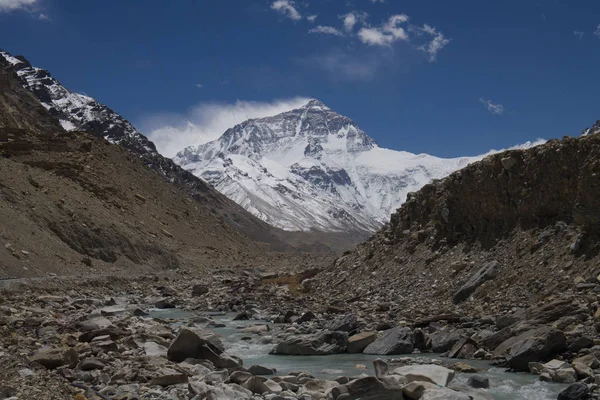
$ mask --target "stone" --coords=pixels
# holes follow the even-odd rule
[[[495,278],[500,265],[496,260],[485,263],[456,293],[453,298],[454,304],[458,304],[468,299],[476,290],[480,286],[487,281]]]
[[[64,350],[59,348],[46,348],[40,350],[32,356],[30,357],[30,361],[38,363],[48,369],[55,369],[65,365],[69,366],[73,368],[78,364],[79,360],[77,351],[73,349]]]
[[[596,357],[594,354],[590,354],[576,358],[573,360],[573,364],[581,364],[591,368],[594,369],[600,368],[600,362]]]
[[[304,322],[308,322],[313,320],[317,317],[316,316],[313,312],[309,311],[306,312],[296,320],[296,323],[300,324]]]
[[[427,382],[422,382],[414,381],[409,383],[402,388],[403,393],[406,398],[410,400],[420,400],[426,389],[436,389],[437,387],[435,384]]]
[[[21,378],[25,378],[32,377],[36,375],[31,369],[27,368],[23,368],[18,371],[19,375]]]
[[[150,381],[150,385],[158,385],[163,387],[177,384],[188,383],[188,376],[172,369],[166,368],[162,368],[157,372],[157,376]]]
[[[402,387],[393,387],[388,386],[383,382],[375,377],[365,377],[350,381],[348,384],[338,386],[332,389],[330,393],[335,398],[339,400],[379,400],[402,399],[403,394]]]
[[[87,358],[83,360],[78,364],[77,368],[83,371],[100,370],[104,369],[106,366],[101,360],[94,358]]]
[[[252,373],[244,371],[235,371],[230,374],[229,379],[230,381],[235,383],[237,384],[241,384],[243,383],[252,377]]]
[[[310,335],[295,335],[288,337],[277,345],[270,353],[276,355],[324,355],[337,354],[346,352],[348,339],[348,332],[338,332],[325,331]]]
[[[181,328],[177,336],[168,348],[167,357],[170,361],[181,362],[188,358],[203,359],[207,359],[214,358],[213,354],[220,355],[223,351],[223,346],[219,339],[213,333],[206,331],[196,332],[186,328]]]
[[[409,354],[413,352],[414,348],[414,335],[410,328],[406,327],[396,327],[383,332],[378,338],[366,347],[362,352],[366,354],[386,355],[403,354]]]
[[[374,341],[376,340],[377,336],[377,332],[362,332],[352,336],[348,338],[347,353],[362,353],[365,348]]]
[[[394,369],[391,374],[405,376],[409,382],[418,381],[425,382],[429,382],[439,386],[440,387],[445,387],[451,382],[454,377],[455,373],[453,370],[437,365],[409,365]]]
[[[458,341],[452,348],[449,352],[448,355],[449,358],[457,358],[468,359],[473,358],[474,353],[477,349],[477,343],[470,338],[466,337]]]
[[[358,327],[358,318],[356,314],[347,314],[343,316],[338,317],[329,323],[325,325],[325,329],[331,331],[337,331],[350,332],[355,331]]]
[[[153,357],[166,357],[168,349],[165,347],[156,343],[157,342],[147,342],[145,343],[144,344],[144,351],[146,355],[146,356]]]
[[[159,309],[171,309],[176,308],[175,304],[173,304],[172,300],[167,298],[164,298],[159,300],[154,303],[154,306]]]
[[[518,161],[516,157],[510,156],[505,157],[501,158],[501,163],[505,170],[509,171],[510,170],[516,165]]]
[[[202,398],[206,400],[252,400],[252,392],[236,384],[219,384],[219,385],[208,390]]]
[[[485,389],[489,388],[490,385],[489,378],[486,377],[481,375],[471,375],[467,381],[467,385],[474,388],[478,388]]]
[[[506,357],[508,366],[516,371],[528,371],[528,363],[547,359],[554,354],[566,349],[566,338],[563,332],[551,327],[544,326],[526,331],[501,343],[494,351],[494,357]]]
[[[579,383],[574,383],[558,394],[557,400],[583,400],[588,398],[589,392],[587,385]]]
[[[203,380],[207,383],[212,385],[222,383],[220,382],[225,382],[229,377],[228,371],[226,370],[221,370],[219,371],[213,371],[207,374],[203,377]]]
[[[567,384],[571,384],[577,382],[577,374],[574,368],[570,367],[566,367],[557,370],[551,375],[554,382]]]
[[[388,374],[389,370],[389,366],[388,363],[383,360],[378,358],[379,359],[374,360],[373,362],[375,373],[376,378],[380,378]]]
[[[583,364],[575,362],[573,362],[573,368],[575,371],[579,379],[582,379],[590,377],[594,377],[594,371],[589,367]]]
[[[479,371],[478,369],[474,367],[467,363],[461,362],[456,362],[458,363],[453,364],[450,368],[458,372],[465,373],[474,373]]]
[[[443,329],[445,330],[439,330],[430,335],[432,343],[432,351],[435,353],[443,353],[451,350],[453,346],[463,338],[465,334],[463,330]]]
[[[192,297],[198,297],[208,293],[209,291],[209,287],[206,285],[201,284],[197,284],[192,287]]]
[[[282,392],[283,388],[276,382],[272,380],[268,380],[267,378],[259,376],[253,376],[242,384],[241,386],[246,389],[253,393],[261,395],[264,394],[269,394],[273,393],[277,394]]]
[[[316,379],[313,379],[306,382],[303,386],[298,392],[298,395],[310,395],[313,399],[324,398],[326,392],[341,385],[335,381],[320,380]]]
[[[258,365],[253,365],[248,368],[248,372],[253,375],[272,375],[276,373],[276,369],[269,368]]]
[[[423,395],[420,400],[472,400],[470,396],[466,394],[462,393],[446,388],[441,388],[437,389],[428,389],[424,391]]]
[[[595,343],[594,342],[591,338],[584,336],[582,336],[577,338],[568,345],[568,350],[574,353],[576,353],[583,349],[585,349],[593,347]]]

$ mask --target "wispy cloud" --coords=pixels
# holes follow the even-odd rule
[[[580,31],[573,31],[573,33],[574,35],[580,37],[578,38],[582,39],[584,35],[584,32]]]
[[[309,30],[309,33],[313,33],[326,34],[337,36],[344,36],[344,34],[336,28],[329,26],[318,26]]]
[[[286,99],[281,99],[270,102],[240,101],[233,103],[222,103],[218,102],[202,103],[183,113],[163,113],[142,117],[137,124],[156,145],[160,153],[168,157],[173,157],[178,152],[191,145],[195,146],[218,138],[228,129],[250,118],[260,118],[274,115],[300,107],[308,102],[310,98],[297,97]]]
[[[600,38],[600,24],[599,24],[593,34],[597,37]]]
[[[9,12],[18,10],[22,10],[31,11],[33,6],[35,6],[38,2],[38,0],[0,0],[0,12]]]
[[[305,18],[310,22],[313,23],[316,21],[317,17],[316,13],[315,15],[310,15]]]
[[[204,85],[200,83],[199,83],[195,85],[195,87],[200,89],[204,87]]]
[[[483,98],[479,98],[479,102],[485,106],[489,112],[495,115],[501,115],[503,114],[505,110],[503,105],[494,103],[490,100],[487,100]]]
[[[368,81],[374,78],[380,68],[383,61],[381,57],[373,55],[366,57],[363,55],[351,52],[345,49],[334,49],[322,54],[299,60],[302,65],[315,66],[327,72],[334,80],[343,81]]]
[[[429,37],[430,41],[418,47],[418,49],[426,53],[430,62],[436,61],[438,52],[451,42],[441,32],[437,30],[433,27],[429,25],[425,24],[422,28],[416,27],[411,27],[421,34]]]
[[[378,27],[364,27],[359,30],[358,37],[362,42],[368,45],[379,46],[388,46],[399,40],[408,41],[408,34],[405,28],[399,25],[406,24],[410,18],[405,14],[400,14],[398,15],[394,15],[389,18],[387,22]]]
[[[43,13],[40,13],[38,16],[38,20],[43,21],[51,21],[51,18],[47,15]]]
[[[339,17],[342,19],[345,31],[348,32],[352,32],[355,26],[359,22],[364,22],[368,15],[363,12],[350,12]]]
[[[373,3],[383,3],[386,1],[384,0],[369,0]]]
[[[272,9],[289,18],[295,21],[301,20],[302,16],[295,7],[294,1],[290,0],[275,0],[271,5],[271,9]]]

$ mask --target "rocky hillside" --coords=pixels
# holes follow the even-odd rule
[[[236,266],[278,263],[278,254],[265,254],[265,248],[237,231],[207,205],[193,200],[185,190],[169,183],[151,170],[141,160],[122,147],[85,132],[66,132],[30,92],[24,89],[12,70],[0,62],[0,221],[0,276],[4,278],[50,274],[74,274],[129,273],[185,267],[193,269],[217,265]],[[289,265],[290,260],[280,263]]]
[[[597,303],[594,290],[600,288],[598,277],[600,272],[598,235],[600,223],[600,136],[595,133],[577,138],[566,137],[532,149],[511,151],[490,156],[459,171],[442,180],[426,185],[418,192],[409,194],[407,201],[392,217],[390,223],[367,241],[339,259],[311,283],[317,292],[325,291],[330,298],[364,302],[375,309],[384,303],[399,318],[416,319],[434,314],[470,312],[482,315],[501,315],[560,298],[582,299],[584,306],[595,310]]]
[[[0,50],[0,66],[15,72],[20,84],[35,96],[39,104],[67,131],[84,131],[105,139],[124,148],[140,159],[152,170],[169,182],[184,190],[203,206],[208,208],[237,230],[257,241],[269,244],[272,249],[278,251],[293,251],[297,249],[320,252],[330,252],[334,249],[344,249],[362,240],[364,236],[357,237],[353,234],[340,233],[329,235],[320,234],[308,235],[289,234],[268,224],[257,218],[198,178],[158,152],[153,142],[136,129],[131,123],[110,108],[88,96],[70,91],[57,80],[46,70],[32,66],[30,62],[22,56],[15,57],[8,53]]]

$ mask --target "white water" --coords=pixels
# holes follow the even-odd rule
[[[275,356],[268,353],[275,345],[261,343],[263,337],[270,334],[263,332],[262,336],[241,332],[240,327],[264,324],[258,321],[233,321],[233,314],[226,315],[213,317],[217,321],[227,325],[223,328],[210,328],[215,333],[220,335],[228,353],[242,358],[246,367],[256,364],[277,369],[277,375],[284,375],[293,371],[305,371],[320,379],[334,379],[340,376],[346,376],[351,377],[363,374],[374,375],[372,360],[386,357],[362,354],[341,354],[326,356]],[[478,374],[489,377],[490,383],[490,389],[486,391],[497,400],[555,400],[560,392],[565,389],[567,385],[541,382],[537,376],[523,373],[506,373],[503,369],[490,366],[487,362],[468,359],[467,363],[483,371]],[[172,318],[181,321],[187,319],[191,314],[178,310],[159,310],[150,312],[153,317]],[[423,353],[409,356],[438,359],[448,366],[460,360],[442,358],[435,355]],[[461,383],[466,383],[470,374],[457,374],[455,381]],[[364,365],[368,369],[361,369],[357,368],[358,363]],[[250,341],[241,340],[242,337],[252,337]],[[404,356],[391,356],[396,358]]]

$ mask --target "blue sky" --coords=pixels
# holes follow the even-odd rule
[[[493,1],[471,0],[292,0],[106,1],[0,0],[0,47],[14,55],[23,54],[35,65],[46,68],[68,88],[91,96],[115,109],[152,137],[169,156],[178,148],[217,136],[229,125],[253,117],[284,110],[310,98],[318,98],[335,110],[353,119],[383,147],[448,157],[475,154],[536,139],[576,135],[600,117],[598,96],[600,85],[600,2],[593,0],[513,0]]]

